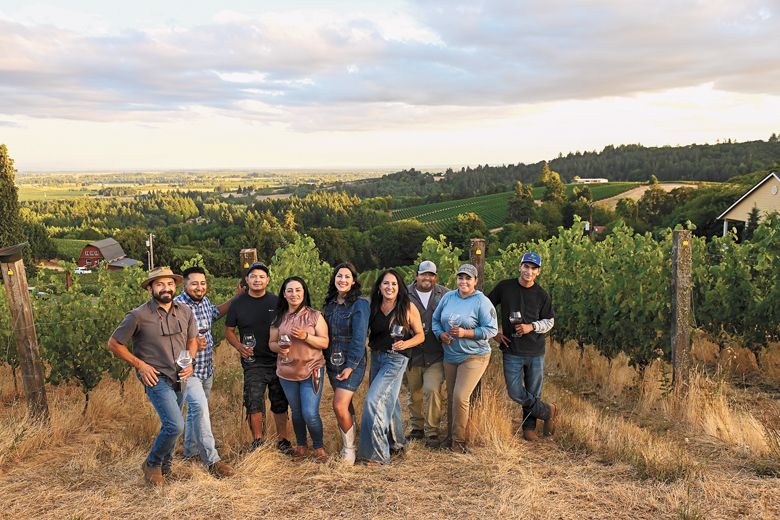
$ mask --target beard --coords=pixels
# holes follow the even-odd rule
[[[160,303],[166,304],[171,302],[173,298],[173,291],[162,291],[153,295],[153,298]]]

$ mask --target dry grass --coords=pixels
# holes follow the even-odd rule
[[[139,467],[158,428],[158,421],[137,380],[128,381],[123,398],[116,383],[107,381],[94,390],[87,415],[81,416],[83,402],[77,388],[48,388],[52,420],[49,429],[27,421],[22,400],[4,399],[0,405],[0,505],[4,517],[13,518],[308,518],[702,518],[780,517],[780,488],[773,479],[761,478],[737,465],[728,465],[715,453],[716,469],[685,450],[687,446],[563,390],[559,382],[549,381],[544,392],[562,404],[561,422],[554,443],[547,438],[531,445],[517,438],[520,409],[505,396],[499,356],[494,357],[485,378],[481,401],[474,407],[469,434],[473,449],[467,456],[429,450],[413,441],[405,458],[385,467],[342,466],[334,456],[325,466],[306,461],[297,465],[268,446],[248,455],[244,450],[250,438],[241,408],[241,372],[228,348],[218,349],[218,370],[212,397],[212,420],[221,456],[238,467],[235,478],[214,480],[199,463],[175,459],[172,478],[161,490],[143,486]],[[596,359],[592,371],[604,371],[604,395],[614,395],[621,387],[624,396],[641,384],[639,374],[629,377],[624,360],[604,364]],[[339,449],[335,422],[330,407],[330,390],[327,385],[322,407],[328,451]],[[9,374],[4,367],[0,373],[0,395],[8,395]],[[610,387],[609,372],[623,381]],[[357,395],[357,405],[361,405],[366,384]]]

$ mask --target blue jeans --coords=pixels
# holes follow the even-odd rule
[[[405,370],[409,359],[402,354],[391,351],[371,351],[370,384],[364,403],[361,425],[358,458],[367,461],[390,462],[390,449],[403,449],[406,445],[401,418],[399,396]]]
[[[184,457],[190,457],[199,456],[208,467],[221,459],[215,447],[215,442],[211,427],[208,400],[213,382],[213,375],[204,380],[194,376],[188,378],[185,384],[184,398],[187,404],[186,423],[184,442]]]
[[[522,356],[503,353],[503,367],[506,386],[511,399],[523,407],[523,423],[522,427],[524,430],[535,429],[537,419],[548,420],[551,412],[550,407],[541,400],[541,396],[544,371],[544,356]]]
[[[292,422],[298,446],[307,446],[307,430],[312,439],[313,448],[324,448],[323,437],[323,425],[319,411],[324,383],[324,366],[320,370],[320,383],[318,391],[315,393],[311,377],[301,381],[292,381],[279,378],[291,410]]]
[[[157,383],[153,387],[145,386],[145,391],[152,405],[158,414],[161,422],[161,428],[154,442],[146,461],[147,465],[151,467],[158,467],[169,468],[171,464],[176,441],[184,429],[184,421],[182,413],[183,396],[181,392],[174,389],[174,383],[170,382],[167,378],[160,375]]]

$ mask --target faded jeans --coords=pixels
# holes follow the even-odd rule
[[[319,389],[315,393],[311,377],[301,381],[292,381],[279,378],[291,410],[293,428],[296,438],[297,446],[307,446],[307,430],[312,439],[313,448],[317,449],[324,447],[323,438],[323,423],[319,412],[324,383],[323,376],[325,368],[320,367],[320,382]]]
[[[503,368],[506,386],[508,391],[509,397],[523,407],[523,420],[522,429],[527,430],[535,430],[537,419],[548,420],[550,416],[550,406],[542,401],[541,397],[544,369],[544,356],[522,356],[503,353]]]
[[[472,393],[486,370],[490,360],[490,353],[482,355],[472,355],[459,364],[444,362],[444,369],[448,395],[448,414],[449,434],[453,442],[466,443],[466,432],[469,420],[470,400]]]
[[[184,442],[184,457],[190,457],[199,456],[208,467],[221,459],[215,447],[215,440],[212,432],[208,401],[213,382],[213,375],[204,380],[194,376],[188,378],[185,384],[184,398],[187,404],[186,423]]]
[[[405,370],[409,359],[402,354],[391,351],[372,351],[369,380],[370,384],[364,403],[361,425],[358,458],[362,460],[387,463],[391,458],[390,449],[403,449],[406,445],[401,418],[399,396]]]
[[[169,468],[171,464],[176,441],[184,429],[184,421],[182,413],[183,396],[181,391],[175,391],[175,383],[170,382],[166,377],[160,375],[157,383],[153,386],[144,386],[147,395],[152,405],[155,409],[161,421],[161,428],[155,440],[146,461],[147,466]]]

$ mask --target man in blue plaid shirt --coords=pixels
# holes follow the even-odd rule
[[[184,396],[187,406],[184,447],[184,456],[188,458],[199,456],[208,467],[210,472],[217,477],[233,476],[234,471],[231,466],[221,461],[215,446],[215,442],[211,427],[208,403],[208,399],[212,388],[214,367],[213,361],[214,343],[211,328],[212,322],[224,316],[232,300],[231,299],[216,307],[206,296],[208,288],[204,268],[194,266],[183,271],[184,283],[184,291],[174,299],[192,308],[198,330],[198,352],[195,358],[193,375],[187,382]]]

